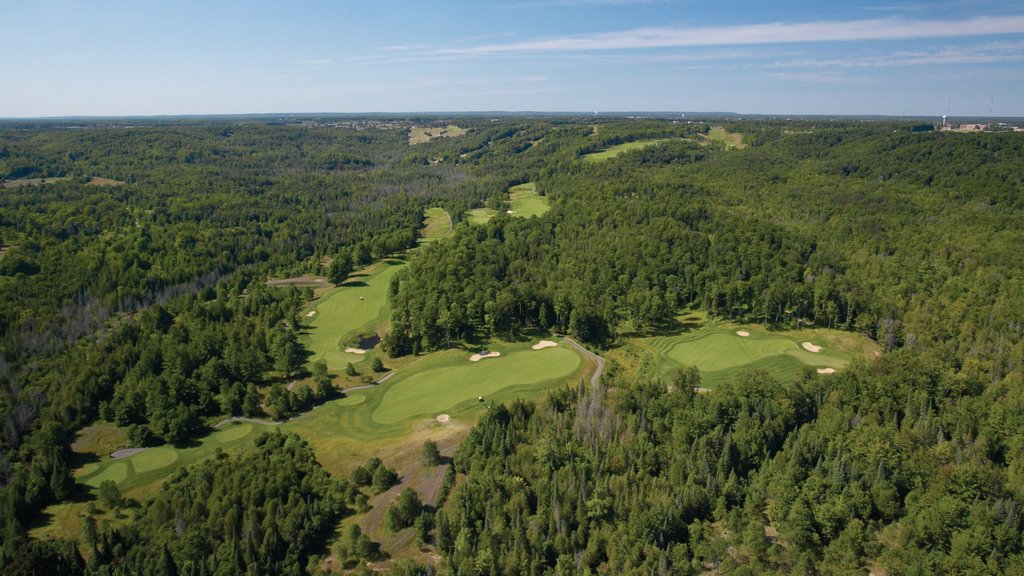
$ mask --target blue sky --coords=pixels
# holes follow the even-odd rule
[[[226,1],[0,0],[0,117],[249,113],[270,112],[586,111],[726,111],[767,114],[987,115],[1024,116],[1024,3],[1016,1],[785,1],[668,0],[328,1]]]

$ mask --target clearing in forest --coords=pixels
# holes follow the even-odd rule
[[[799,376],[806,366],[813,368],[822,374],[830,374],[845,367],[853,359],[878,348],[864,336],[835,330],[821,329],[793,331],[769,331],[760,326],[723,323],[716,325],[705,325],[682,334],[635,339],[636,344],[655,353],[662,377],[670,377],[678,369],[693,365],[700,370],[703,384],[713,387],[750,370],[764,370],[779,381],[790,382]]]
[[[387,300],[387,292],[392,277],[406,265],[405,256],[397,256],[388,258],[350,276],[345,283],[328,291],[312,303],[312,309],[317,313],[306,321],[298,340],[310,354],[309,363],[322,359],[326,362],[330,372],[337,373],[343,371],[347,363],[356,363],[366,359],[367,355],[345,352],[350,346],[350,340],[361,334],[376,333],[388,321],[390,310]]]
[[[416,127],[410,128],[408,144],[413,145],[427,142],[436,138],[447,138],[460,136],[465,134],[467,130],[454,125],[450,125],[443,127]]]
[[[425,210],[424,217],[424,226],[421,232],[421,236],[418,241],[420,244],[433,242],[442,237],[449,236],[452,232],[452,221],[450,215],[443,209],[439,207],[433,207]]]
[[[548,198],[538,194],[534,183],[525,183],[514,186],[509,190],[510,204],[510,214],[516,217],[528,218],[534,216],[541,216],[551,209]]]
[[[595,162],[607,160],[628,152],[645,148],[673,140],[672,138],[662,138],[664,139],[641,140],[623,143],[606,149],[605,150],[584,155],[583,159],[590,162]]]
[[[728,149],[743,149],[747,146],[743,141],[743,135],[739,133],[732,133],[721,127],[713,127],[706,136],[706,139],[724,143]]]
[[[477,208],[468,210],[465,212],[464,219],[472,225],[483,225],[488,223],[498,212],[497,210],[489,208]]]

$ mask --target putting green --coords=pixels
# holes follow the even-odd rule
[[[168,466],[174,463],[178,458],[178,452],[171,447],[167,446],[162,446],[143,451],[135,456],[132,461],[133,471],[140,474]]]
[[[512,215],[516,217],[526,218],[534,216],[541,216],[550,210],[550,206],[548,198],[544,196],[539,196],[536,191],[536,187],[534,183],[526,183],[512,187],[509,191],[511,205]]]
[[[351,277],[346,283],[329,291],[325,295],[314,302],[313,307],[317,312],[308,322],[298,341],[311,353],[309,363],[322,359],[326,362],[330,371],[337,372],[343,369],[348,362],[356,363],[364,359],[364,355],[344,352],[346,340],[362,332],[374,332],[378,325],[387,320],[389,308],[386,297],[391,278],[406,265],[403,257],[393,257],[372,266]]]
[[[807,367],[838,370],[844,368],[854,355],[838,350],[830,344],[829,333],[839,331],[768,332],[756,327],[726,324],[718,326],[706,326],[697,330],[674,336],[641,339],[641,343],[655,351],[661,362],[663,376],[668,377],[678,368],[695,366],[700,370],[703,384],[713,386],[736,377],[742,372],[759,369],[784,382],[793,381]],[[822,348],[818,353],[810,352],[801,345],[807,341]],[[739,331],[746,332],[747,336],[737,335]]]
[[[514,385],[529,385],[566,378],[578,369],[582,361],[579,355],[563,346],[551,348],[501,351],[502,355],[495,358],[486,358],[474,363],[465,354],[461,359],[451,355],[438,359],[435,366],[426,366],[408,375],[399,374],[394,377],[380,404],[373,413],[373,421],[384,424],[393,424],[418,415],[434,415],[452,410],[456,406],[467,401],[476,401],[480,395],[486,398],[499,391]]]

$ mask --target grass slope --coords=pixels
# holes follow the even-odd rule
[[[854,358],[875,349],[865,338],[835,330],[824,329],[776,332],[766,330],[759,326],[725,324],[707,325],[682,334],[638,339],[638,345],[655,353],[663,377],[669,377],[676,369],[693,365],[701,371],[702,383],[711,387],[736,377],[744,371],[762,369],[780,381],[788,382],[798,377],[805,368],[841,370]],[[809,352],[801,346],[804,341],[823,347],[816,353]],[[747,331],[749,336],[738,336],[737,331]]]
[[[442,237],[449,236],[452,232],[452,224],[450,216],[446,211],[439,207],[425,209],[424,227],[421,233],[420,244],[433,242]]]
[[[550,205],[547,197],[538,195],[535,183],[525,183],[512,187],[509,192],[512,214],[512,216],[526,218],[536,216],[541,216],[550,210]]]
[[[473,225],[483,225],[487,223],[497,214],[497,210],[489,208],[479,208],[466,211],[464,219]]]
[[[325,360],[331,372],[341,371],[349,361],[354,364],[365,359],[366,355],[353,354],[344,352],[346,340],[360,333],[374,331],[388,319],[389,311],[386,295],[392,277],[405,266],[405,256],[397,256],[373,265],[350,277],[346,283],[329,291],[314,302],[312,307],[317,313],[304,321],[306,327],[300,335],[299,342],[310,352],[309,363],[321,359]]]
[[[715,127],[710,130],[706,137],[708,140],[721,142],[725,144],[727,148],[734,149],[742,149],[746,148],[746,144],[743,141],[743,135],[738,133],[731,133],[721,127]]]
[[[412,145],[428,142],[433,139],[440,138],[456,137],[465,134],[467,130],[454,125],[450,125],[442,128],[434,127],[414,127],[410,129],[408,143]]]
[[[637,150],[656,145],[672,139],[655,139],[653,140],[642,140],[625,143],[611,147],[602,151],[584,155],[582,158],[586,161],[595,162],[607,160],[613,158],[630,151]]]

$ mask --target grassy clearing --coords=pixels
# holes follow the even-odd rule
[[[679,335],[635,339],[631,341],[638,353],[652,352],[661,377],[670,377],[676,369],[693,365],[701,371],[702,383],[711,387],[732,379],[749,370],[762,369],[781,382],[788,382],[798,377],[805,368],[842,370],[854,358],[877,353],[877,346],[864,336],[835,330],[819,329],[795,331],[769,331],[759,325],[704,324]],[[808,351],[802,345],[805,341],[822,348],[816,353]],[[739,331],[747,332],[748,336],[737,335]]]
[[[644,140],[629,142],[611,147],[603,151],[587,154],[582,157],[585,161],[596,162],[607,160],[628,152],[656,145],[672,140],[673,139],[655,139],[651,140]]]
[[[111,452],[127,446],[126,435],[114,423],[99,421],[80,430],[71,446],[73,452],[80,454],[90,454],[100,457],[107,457]]]
[[[48,177],[46,178],[24,178],[6,181],[3,181],[0,185],[5,188],[11,188],[23,186],[37,186],[42,184],[53,183],[67,180],[71,177]]]
[[[418,415],[432,417],[464,408],[467,404],[478,403],[479,395],[490,401],[493,395],[511,387],[528,387],[567,377],[578,370],[583,361],[577,353],[565,346],[534,350],[516,345],[501,345],[494,348],[501,356],[470,363],[466,354],[461,352],[433,355],[430,359],[419,364],[416,370],[400,373],[393,379],[372,416],[373,422],[388,425],[408,420]]]
[[[466,221],[473,225],[482,225],[486,224],[497,214],[497,210],[489,208],[479,208],[466,211],[465,216],[464,215]]]
[[[452,223],[450,215],[444,210],[438,207],[435,207],[426,209],[425,214],[424,226],[418,243],[430,243],[442,237],[449,236],[452,232]]]
[[[345,341],[361,333],[375,332],[388,320],[389,310],[386,295],[392,277],[405,266],[405,256],[390,258],[375,264],[353,275],[341,286],[330,290],[323,296],[313,302],[312,309],[316,313],[311,317],[305,318],[305,327],[299,338],[301,344],[310,352],[309,364],[323,358],[331,372],[340,372],[348,362],[355,364],[370,356],[344,352]]]
[[[526,218],[534,216],[541,216],[550,210],[550,204],[547,197],[538,195],[535,183],[525,183],[512,187],[509,191],[512,215],[518,217]]]
[[[708,140],[720,142],[724,143],[728,149],[743,149],[747,146],[743,141],[743,135],[739,133],[731,133],[721,127],[713,127],[706,136]]]
[[[408,141],[410,145],[414,145],[427,142],[436,138],[444,138],[457,137],[465,134],[467,130],[454,125],[450,125],[442,128],[434,127],[414,127],[410,129],[409,137]]]

